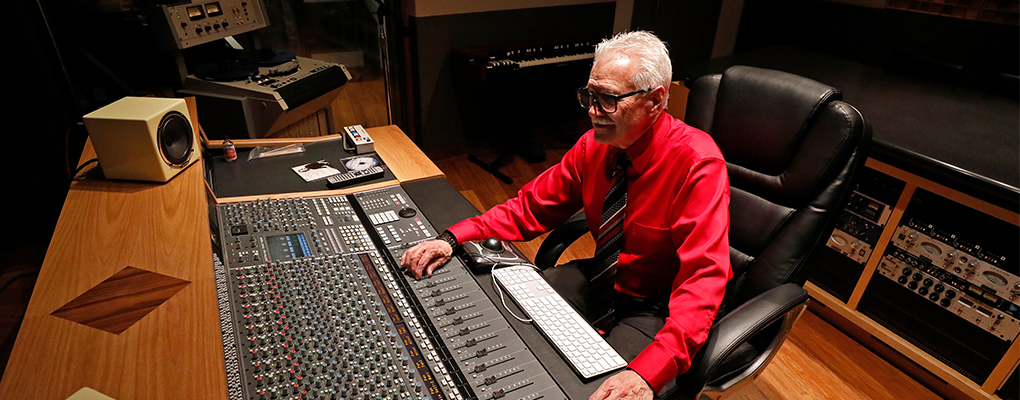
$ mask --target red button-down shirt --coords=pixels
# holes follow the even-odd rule
[[[622,293],[636,297],[669,300],[669,314],[654,340],[628,365],[658,392],[664,384],[690,368],[691,357],[703,344],[723,298],[726,284],[731,276],[728,240],[730,191],[725,163],[719,150],[709,135],[663,113],[650,130],[625,151],[633,164],[627,171],[628,202],[624,223],[624,245],[619,257],[614,287]],[[524,186],[517,196],[479,216],[463,221],[448,229],[461,241],[494,237],[510,240],[529,240],[559,225],[581,208],[585,210],[589,227],[596,233],[606,194],[614,181],[611,174],[617,148],[596,143],[590,130],[566,153],[561,161]]]

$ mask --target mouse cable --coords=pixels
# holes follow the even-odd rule
[[[497,282],[494,274],[495,273],[490,273],[492,285],[494,289],[499,295],[503,308],[508,312],[516,319],[522,322],[530,323],[534,320],[530,318],[523,318],[518,316],[507,306],[503,292],[506,290],[500,287]],[[541,270],[535,265],[528,263],[520,263],[508,264],[496,263],[492,269],[493,272],[497,269],[507,268],[517,266],[524,266],[532,268],[541,273]]]

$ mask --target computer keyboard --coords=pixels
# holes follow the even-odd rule
[[[535,269],[525,266],[511,266],[493,269],[492,274],[495,279],[548,339],[578,374],[585,378],[590,378],[627,366],[626,361],[591,327],[589,323],[566,302],[545,280]]]

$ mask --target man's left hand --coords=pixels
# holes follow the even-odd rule
[[[608,400],[625,399],[648,400],[652,399],[654,394],[651,388],[645,380],[638,374],[631,370],[626,370],[607,379],[601,385],[589,398],[589,400]]]

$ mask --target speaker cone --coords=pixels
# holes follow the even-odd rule
[[[190,159],[192,151],[194,136],[191,124],[184,115],[176,111],[171,111],[164,115],[160,122],[157,134],[159,149],[164,160],[169,166],[178,167],[185,165]]]

